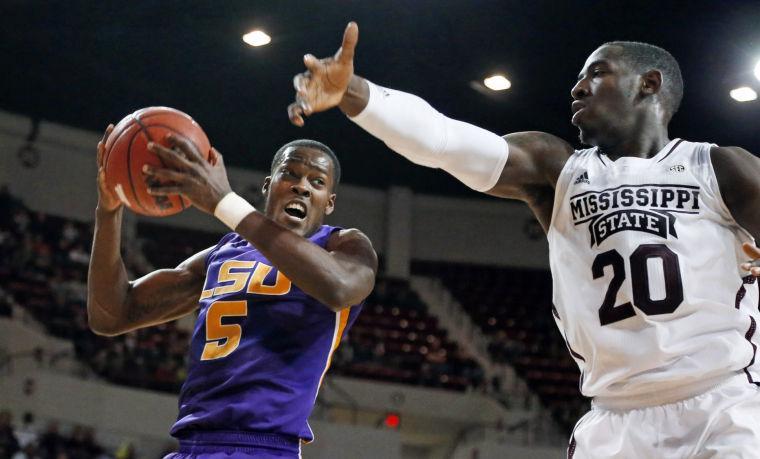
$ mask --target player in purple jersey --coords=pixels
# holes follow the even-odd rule
[[[266,199],[263,211],[258,211],[231,190],[221,155],[213,149],[214,165],[204,161],[194,145],[180,136],[168,136],[172,149],[153,144],[148,147],[162,159],[167,168],[144,168],[145,176],[168,184],[149,189],[154,195],[181,193],[199,209],[217,217],[232,229],[217,245],[193,255],[174,269],[162,269],[130,282],[120,253],[122,205],[104,186],[102,160],[105,142],[114,127],[110,126],[98,146],[99,192],[93,248],[88,279],[88,314],[91,330],[101,335],[111,336],[173,320],[200,308],[190,347],[188,376],[180,393],[179,416],[171,432],[180,442],[180,451],[169,457],[210,459],[236,457],[271,458],[300,458],[300,445],[314,438],[307,421],[333,353],[358,314],[364,299],[373,289],[378,259],[367,236],[355,229],[343,229],[321,224],[325,216],[333,212],[340,173],[339,161],[328,147],[313,140],[296,140],[285,145],[274,155],[270,176],[266,178],[262,190]]]

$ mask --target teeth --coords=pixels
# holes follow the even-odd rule
[[[302,203],[294,202],[295,203],[291,203],[286,206],[286,209],[293,209],[298,210],[302,212],[306,211],[305,207]]]

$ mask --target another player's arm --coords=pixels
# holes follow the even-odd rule
[[[123,206],[105,187],[102,163],[105,141],[114,127],[110,125],[98,146],[98,185],[99,199],[96,211],[95,230],[88,274],[88,296],[87,309],[90,328],[97,334],[113,336],[140,328],[172,320],[188,313],[196,308],[204,279],[205,257],[209,249],[194,255],[174,269],[159,270],[130,283],[121,254],[121,233]]]
[[[390,148],[416,163],[431,167],[442,168],[473,189],[501,197],[524,200],[530,204],[549,195],[553,198],[553,188],[567,158],[574,150],[568,143],[550,134],[539,132],[523,132],[510,134],[502,138],[490,132],[472,125],[446,117],[417,96],[376,86],[353,73],[353,56],[358,36],[358,27],[353,22],[347,27],[341,47],[333,57],[319,60],[309,54],[303,58],[308,71],[295,77],[296,101],[287,108],[292,123],[299,126],[305,124],[302,117],[337,106],[363,128],[386,143]]]
[[[757,241],[760,236],[760,177],[760,160],[744,149],[737,147],[716,147],[712,148],[710,154],[712,163],[718,182],[721,194],[727,207],[738,224],[748,231]],[[742,265],[742,269],[750,270],[754,276],[760,276],[760,248],[754,245],[744,244],[744,250],[748,258],[756,261],[751,265],[747,263]]]
[[[233,230],[250,242],[280,271],[302,290],[335,311],[358,303],[365,299],[372,290],[377,269],[377,256],[368,238],[356,229],[343,230],[333,234],[324,249],[273,221],[244,202],[248,208],[234,226]],[[232,192],[228,180],[222,155],[214,149],[216,161],[212,164],[203,159],[195,146],[185,138],[169,136],[167,140],[173,146],[172,150],[153,143],[149,148],[159,155],[168,168],[158,169],[147,167],[145,173],[172,184],[148,188],[150,193],[160,195],[179,193],[191,201],[194,206],[207,213],[219,216],[216,211],[221,200]],[[232,225],[220,217],[228,226]]]

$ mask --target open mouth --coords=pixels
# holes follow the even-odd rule
[[[571,118],[571,124],[575,125],[577,126],[582,113],[584,112],[585,108],[586,107],[582,107],[576,110],[575,110]]]
[[[291,202],[285,206],[284,212],[290,216],[299,219],[304,219],[307,213],[306,211],[306,207],[303,203],[299,202]]]

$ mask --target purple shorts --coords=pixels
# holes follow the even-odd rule
[[[227,459],[240,458],[263,459],[300,459],[300,439],[281,435],[239,431],[213,432],[197,432],[183,432],[178,438],[180,451],[166,455],[163,459]]]

